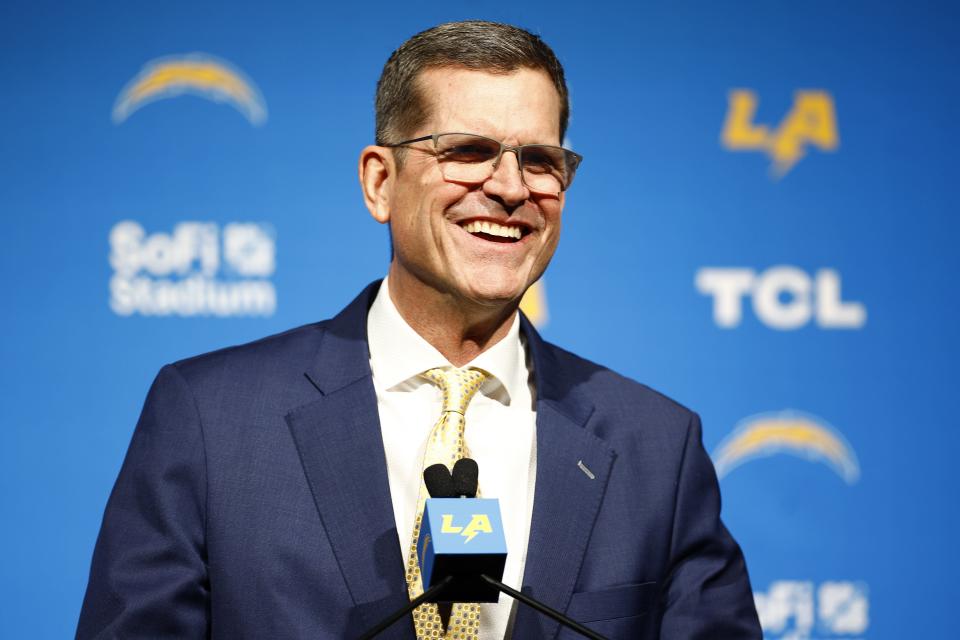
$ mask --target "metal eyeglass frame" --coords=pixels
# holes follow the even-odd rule
[[[525,144],[513,146],[483,135],[465,132],[441,132],[399,142],[381,145],[389,148],[405,146],[413,143],[432,140],[435,154],[438,150],[437,143],[439,137],[447,135],[458,135],[471,136],[490,141],[499,145],[499,152],[494,161],[492,171],[495,173],[504,152],[513,152],[517,158],[518,168],[523,184],[529,189],[538,193],[551,193],[533,189],[527,184],[523,174],[522,150],[526,147],[545,147],[553,149],[558,149],[564,152],[568,170],[571,176],[565,185],[561,183],[561,192],[567,190],[572,182],[577,169],[583,158],[580,154],[560,146],[536,143]]]

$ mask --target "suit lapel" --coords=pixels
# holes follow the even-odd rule
[[[341,313],[327,324],[317,356],[306,374],[320,393],[317,399],[290,412],[286,419],[296,445],[317,509],[355,607],[350,620],[357,636],[391,608],[378,606],[379,602],[402,603],[406,597],[404,571],[391,501],[376,399],[369,367],[365,316],[380,283],[369,287]],[[397,623],[385,637],[412,638],[412,625]]]
[[[559,363],[552,346],[546,345],[524,317],[523,327],[534,364],[537,392],[537,452],[535,493],[530,536],[523,580],[523,591],[553,608],[564,611],[568,606],[616,454],[607,443],[584,428],[593,411],[593,406],[586,398],[578,397],[574,372]],[[558,624],[522,605],[518,611],[513,638],[552,637],[558,632]]]

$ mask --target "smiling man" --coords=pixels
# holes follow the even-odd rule
[[[527,68],[475,69],[454,66],[428,67],[412,80],[423,104],[421,125],[398,134],[420,136],[408,141],[365,148],[359,168],[367,206],[378,221],[390,224],[394,253],[389,272],[390,297],[405,321],[456,366],[462,366],[505,336],[516,315],[519,298],[542,274],[557,247],[565,189],[571,181],[580,157],[559,146],[565,123],[561,123],[561,99],[553,81],[543,70]]]
[[[699,417],[658,393],[545,342],[518,311],[521,296],[543,274],[558,244],[565,198],[581,159],[562,147],[569,111],[563,68],[541,38],[509,25],[475,21],[441,25],[412,37],[389,58],[377,88],[377,143],[362,150],[358,169],[365,202],[373,218],[390,226],[393,251],[387,278],[371,285],[334,319],[163,367],[149,395],[105,514],[77,637],[350,638],[423,592],[415,548],[426,493],[421,474],[426,467],[470,456],[480,464],[479,492],[500,499],[508,552],[504,581],[611,638],[761,638],[742,553],[721,522],[717,479],[701,443]],[[573,637],[531,609],[505,600],[489,604],[422,605],[381,637],[477,639]]]

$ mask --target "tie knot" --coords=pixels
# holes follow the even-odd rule
[[[486,377],[485,372],[472,368],[435,368],[422,373],[423,377],[431,381],[441,389],[443,398],[443,412],[453,411],[464,415],[469,402],[479,389]]]

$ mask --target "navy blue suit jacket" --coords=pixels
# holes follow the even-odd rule
[[[334,319],[163,367],[151,388],[103,519],[77,633],[78,638],[354,638],[407,600],[404,566],[392,509],[366,337],[366,315],[378,286],[375,282]],[[523,590],[611,638],[732,639],[761,637],[742,553],[719,519],[719,491],[713,467],[702,446],[697,415],[646,387],[544,342],[524,318],[523,327],[535,367],[537,399],[537,462],[535,497]],[[523,605],[515,622],[514,639],[576,637]],[[414,639],[410,618],[393,625],[383,638]],[[579,460],[593,473],[592,479],[578,467]]]

